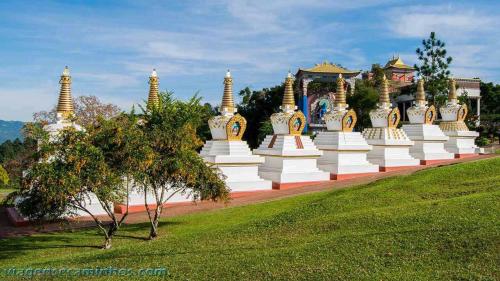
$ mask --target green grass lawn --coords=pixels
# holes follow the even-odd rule
[[[0,268],[42,268],[46,267],[65,268],[104,267],[108,266],[138,268],[167,267],[170,275],[166,278],[180,280],[500,280],[500,158],[485,160],[425,170],[409,176],[397,176],[354,188],[299,196],[271,202],[164,219],[161,228],[161,237],[155,241],[143,241],[148,233],[147,224],[126,226],[115,240],[113,250],[97,250],[103,239],[92,230],[37,235],[30,237],[0,240]],[[135,278],[126,277],[122,280],[131,280]],[[50,280],[46,276],[38,280]],[[112,280],[102,277],[97,280]],[[11,280],[6,277],[0,280]]]

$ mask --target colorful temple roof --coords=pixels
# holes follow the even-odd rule
[[[318,73],[339,74],[346,74],[357,75],[362,71],[355,71],[346,69],[342,67],[326,61],[324,62],[319,64],[315,64],[315,66],[311,68],[305,69],[300,69],[298,70],[297,75],[301,72]]]
[[[402,59],[398,56],[399,57],[394,57],[386,63],[386,64],[384,68],[393,68],[404,69],[413,70],[415,69],[411,66],[405,64]]]

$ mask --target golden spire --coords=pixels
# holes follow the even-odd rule
[[[457,99],[456,86],[456,82],[452,77],[449,81],[449,86],[448,101],[458,100]]]
[[[155,69],[154,68],[149,78],[149,82],[150,86],[147,104],[147,108],[150,109],[159,105],[159,79],[157,73]]]
[[[388,81],[385,75],[385,73],[383,76],[382,83],[380,87],[380,91],[379,102],[381,104],[390,104],[389,92],[389,88]]]
[[[71,78],[68,67],[66,66],[62,74],[59,82],[61,85],[59,98],[57,108],[57,113],[60,114],[63,119],[67,118],[73,114],[73,102],[71,94]]]
[[[337,106],[345,106],[346,104],[346,97],[345,93],[344,88],[345,79],[342,76],[342,74],[339,74],[337,81],[337,86],[336,90],[335,101]]]
[[[283,109],[290,109],[294,110],[295,108],[295,104],[293,88],[293,78],[291,73],[290,70],[285,81],[285,86],[284,95],[283,99],[282,104]]]
[[[233,82],[229,68],[224,79],[224,90],[222,100],[221,108],[221,112],[225,112],[234,113],[234,107],[233,92],[232,88]]]
[[[424,81],[423,79],[419,79],[417,83],[417,91],[415,100],[417,104],[424,105],[425,105],[426,100],[424,88]]]

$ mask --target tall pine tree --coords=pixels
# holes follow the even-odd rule
[[[436,37],[435,32],[431,32],[429,38],[422,41],[423,48],[417,48],[416,52],[420,61],[420,65],[415,64],[414,66],[421,78],[425,80],[426,85],[425,86],[426,90],[431,97],[431,101],[435,104],[441,104],[445,101],[447,92],[448,80],[450,75],[449,66],[452,61],[452,57],[447,55],[444,42]]]

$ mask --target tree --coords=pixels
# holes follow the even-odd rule
[[[134,189],[133,184],[134,175],[150,163],[151,154],[147,146],[143,145],[144,134],[140,127],[140,123],[136,114],[133,112],[129,114],[123,113],[111,119],[106,119],[99,117],[97,123],[88,130],[88,134],[91,139],[92,145],[99,148],[103,154],[104,160],[109,168],[116,176],[120,178],[123,186],[120,190],[124,190],[126,196],[113,203],[126,203],[126,210],[119,220],[113,212],[109,214],[111,218],[112,222],[108,230],[109,244],[114,233],[118,231],[120,227],[127,217],[129,213],[129,192]]]
[[[375,88],[379,88],[380,87],[382,83],[383,77],[385,75],[385,71],[383,67],[379,64],[372,64],[371,71],[372,74],[373,72],[373,76],[372,80],[368,80],[370,85]]]
[[[123,183],[120,175],[110,168],[101,149],[92,143],[92,135],[74,129],[70,127],[61,132],[56,138],[49,139],[47,133],[39,130],[33,134],[38,136],[39,144],[39,151],[34,155],[36,159],[26,172],[20,194],[22,199],[18,206],[22,214],[32,220],[44,220],[57,219],[81,211],[91,216],[105,238],[103,249],[111,248],[111,239],[118,229],[121,222],[114,214],[113,203],[119,201],[124,195]],[[88,204],[90,200],[97,200],[112,222],[107,225],[94,213]]]
[[[22,172],[28,163],[30,157],[36,150],[36,141],[30,138],[25,136],[23,141],[17,139],[13,141],[8,140],[0,145],[0,163],[10,176],[10,181],[9,186],[13,188],[19,187],[20,183],[20,179],[22,175]],[[29,124],[25,124],[24,127],[29,126]]]
[[[500,84],[486,83],[481,82],[480,86],[481,104],[481,114],[500,114]]]
[[[141,118],[142,129],[144,133],[143,145],[148,147],[151,154],[151,160],[149,164],[138,168],[139,172],[134,175],[136,183],[142,185],[145,194],[152,194],[155,200],[155,206],[150,206],[145,199],[145,204],[151,225],[149,238],[154,240],[158,235],[158,223],[166,202],[176,194],[190,195],[195,200],[227,200],[229,192],[219,173],[212,167],[208,166],[195,150],[203,144],[195,131],[200,127],[204,114],[204,108],[199,104],[200,99],[195,96],[186,102],[174,99],[170,93],[160,93],[158,106],[147,109],[143,107],[143,114]]]
[[[119,114],[122,110],[117,106],[110,103],[104,103],[100,101],[98,97],[92,95],[88,96],[81,96],[77,97],[74,101],[74,112],[75,122],[84,127],[88,128],[97,121],[98,117],[109,119]],[[33,114],[33,118],[35,122],[40,122],[45,124],[50,123],[56,122],[56,106],[50,111],[41,111]]]
[[[0,164],[0,188],[5,186],[9,184],[9,176],[6,170]]]
[[[495,143],[495,138],[499,136],[500,128],[500,84],[486,83],[481,82],[480,86],[481,104],[481,123],[479,128],[478,128],[482,135],[484,135],[490,139],[489,143]]]
[[[347,95],[347,102],[350,108],[352,108],[356,111],[357,117],[357,122],[354,128],[358,131],[362,131],[363,129],[371,126],[371,121],[369,116],[369,112],[376,107],[377,102],[378,104],[379,94],[377,88],[375,88],[374,83],[368,80],[357,80],[355,89],[353,95]]]
[[[265,137],[262,133],[261,127],[263,127],[269,119],[272,114],[278,111],[281,104],[284,88],[283,84],[269,88],[265,88],[259,91],[253,91],[247,87],[240,91],[239,95],[242,97],[242,101],[238,106],[238,111],[247,121],[247,129],[244,134],[244,140],[245,138],[251,148],[256,148]],[[264,132],[270,132],[268,130]]]
[[[444,42],[436,37],[435,32],[431,32],[429,38],[422,40],[423,49],[417,47],[416,53],[420,61],[420,65],[415,64],[414,66],[418,73],[425,81],[426,92],[430,95],[431,99],[430,101],[436,105],[442,105],[446,99],[446,95],[448,88],[448,81],[450,73],[448,69],[449,65],[452,61],[452,57],[447,55]]]

